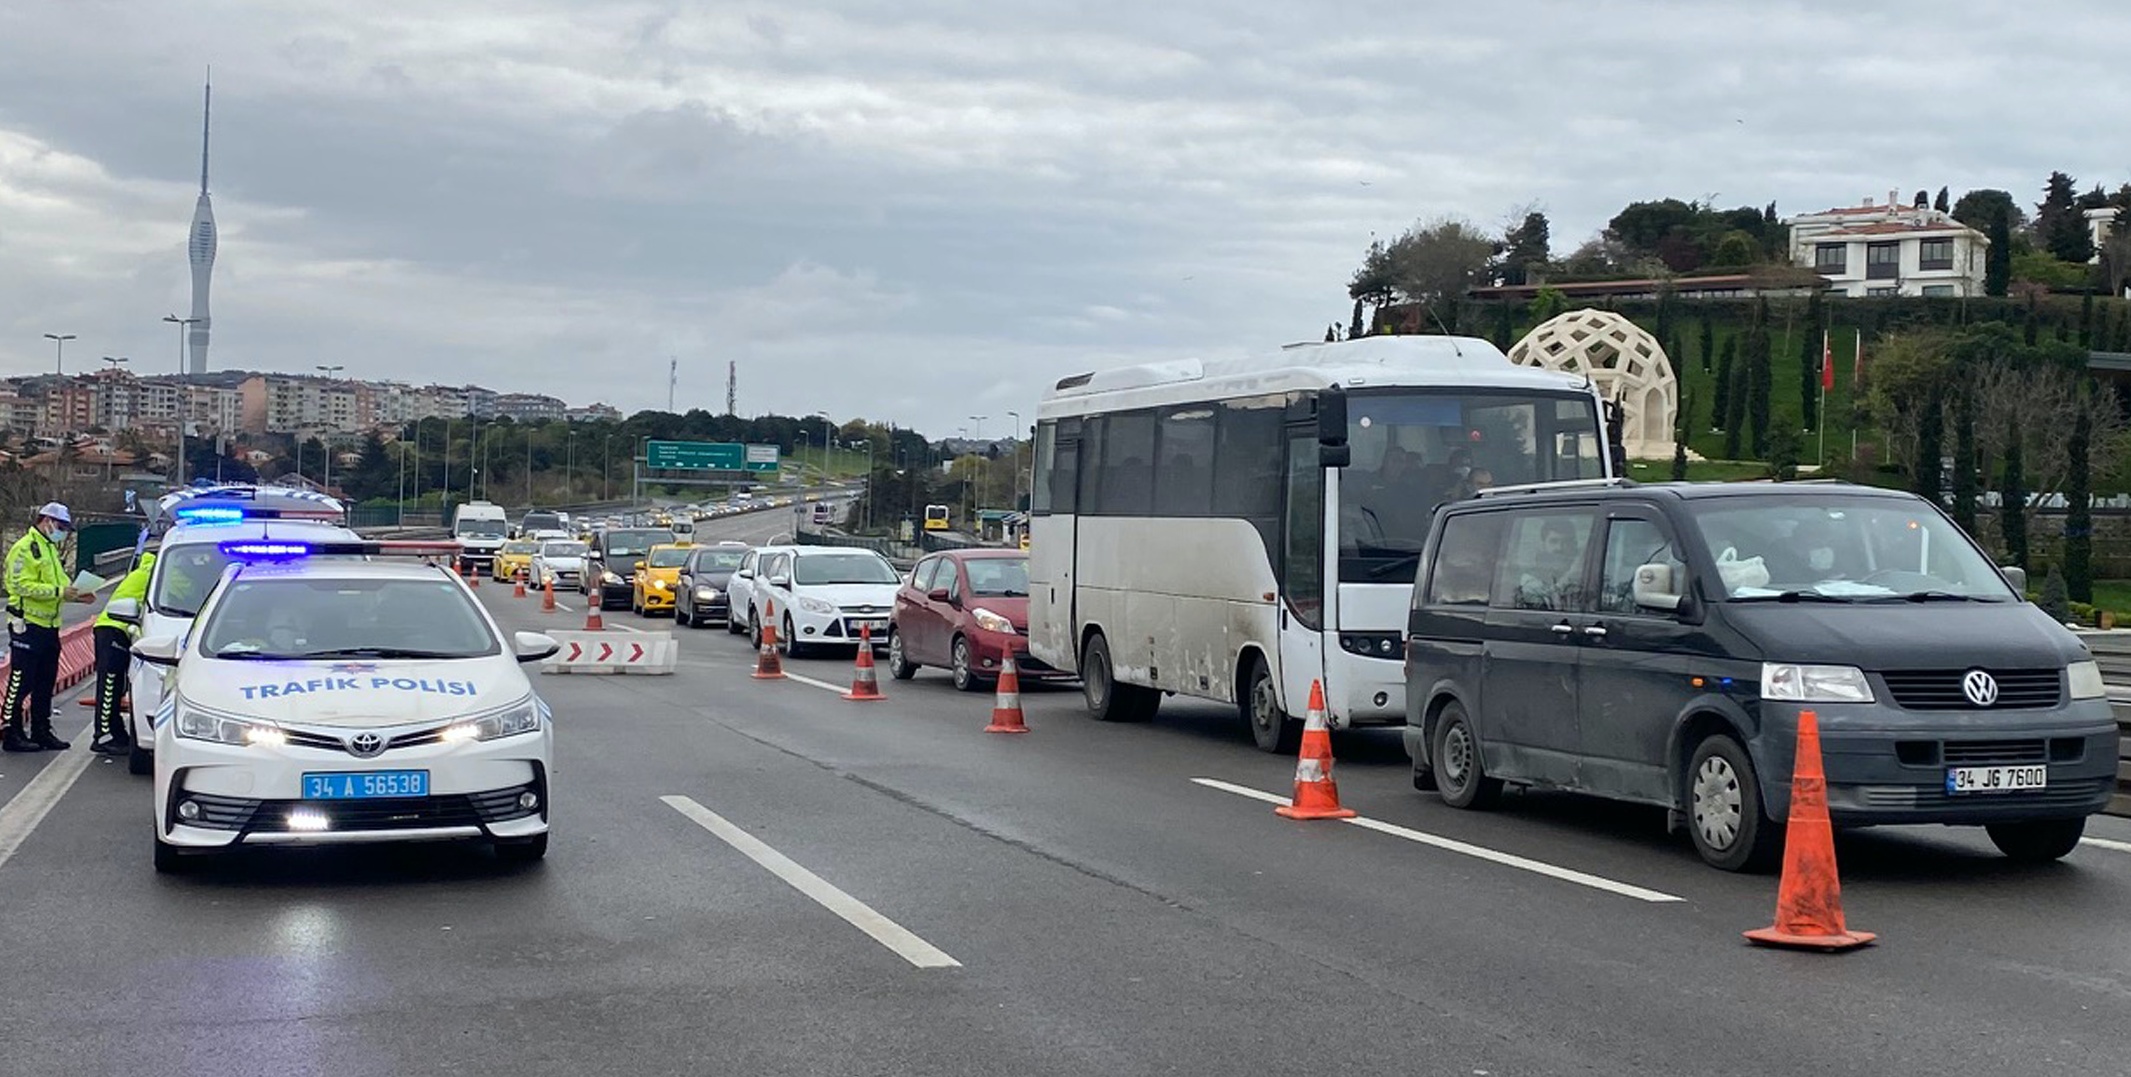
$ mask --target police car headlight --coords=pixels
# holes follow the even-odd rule
[[[534,699],[529,698],[503,710],[475,717],[446,728],[441,737],[446,742],[486,741],[538,731],[542,717]]]
[[[800,596],[796,601],[801,608],[809,612],[820,615],[831,615],[836,612],[836,608],[828,602],[808,597]]]
[[[176,708],[173,730],[177,736],[209,742],[234,745],[279,746],[286,743],[286,736],[280,728],[270,723],[249,721],[198,709],[180,703]]]

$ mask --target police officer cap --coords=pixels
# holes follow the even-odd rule
[[[63,504],[55,501],[47,503],[38,510],[38,517],[43,518],[51,518],[64,526],[71,527],[71,515],[69,509]]]

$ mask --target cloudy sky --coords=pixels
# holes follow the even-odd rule
[[[175,367],[176,332],[158,319],[187,307],[185,232],[196,190],[201,68],[215,67],[214,197],[222,238],[214,288],[214,367],[302,370],[327,362],[364,377],[472,382],[636,409],[664,406],[668,357],[680,360],[680,405],[722,409],[726,361],[739,362],[741,412],[860,414],[950,436],[974,414],[996,435],[1057,376],[1095,367],[1312,340],[1348,312],[1343,283],[1371,237],[1446,212],[1495,228],[1513,208],[1536,201],[1552,215],[1557,253],[1575,246],[1629,199],[1670,195],[1807,211],[1921,187],[2004,186],[2031,203],[2052,167],[2114,187],[2131,176],[2121,103],[2131,98],[2131,5],[1940,0],[1931,4],[1616,2],[1294,4],[1244,0],[832,3],[347,0],[0,0],[0,375],[50,369],[49,332],[74,332],[69,369],[125,354],[143,371]]]

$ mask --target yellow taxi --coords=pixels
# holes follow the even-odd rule
[[[492,578],[498,582],[508,582],[529,571],[531,559],[541,546],[538,542],[527,540],[512,540],[506,542],[494,557],[492,563]]]
[[[647,616],[657,612],[672,613],[675,607],[675,591],[680,573],[693,547],[692,543],[665,543],[652,545],[643,559],[635,562],[631,611]]]

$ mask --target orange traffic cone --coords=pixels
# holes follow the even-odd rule
[[[98,705],[99,699],[96,693],[92,693],[81,697],[78,702],[81,707],[92,708]]]
[[[602,611],[600,601],[595,600],[588,603],[584,631],[604,631]]]
[[[1838,952],[1868,945],[1876,939],[1875,933],[1847,931],[1842,908],[1816,714],[1805,710],[1800,715],[1787,826],[1785,854],[1774,925],[1743,933],[1753,943],[1777,947]]]
[[[1276,813],[1285,817],[1302,820],[1353,818],[1357,813],[1340,805],[1336,785],[1332,776],[1333,758],[1325,712],[1325,703],[1321,682],[1313,680],[1295,777],[1295,790],[1292,805],[1276,807]]]
[[[1010,645],[1006,650],[996,688],[996,697],[990,723],[983,731],[990,733],[1028,733],[1019,694],[1018,671]]]
[[[480,573],[470,564],[463,565],[463,576],[470,588],[478,588],[479,584]]]
[[[526,572],[522,569],[513,574],[514,589],[513,598],[526,598],[528,593],[526,585]]]
[[[554,595],[553,577],[546,577],[542,583],[543,596],[542,607],[543,612],[554,612],[557,608]]]
[[[785,675],[777,649],[774,603],[767,603],[763,614],[764,622],[761,628],[761,644],[757,666],[752,676],[756,679],[783,679]]]
[[[860,643],[857,650],[853,686],[843,697],[848,700],[859,701],[878,701],[885,698],[879,687],[875,666],[869,626],[862,626]]]

